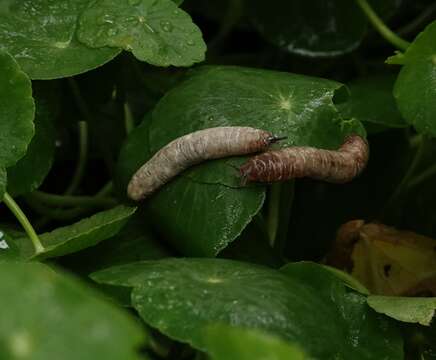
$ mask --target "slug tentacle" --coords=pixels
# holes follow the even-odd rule
[[[176,139],[165,146],[154,155],[149,161],[139,168],[129,182],[127,192],[130,198],[137,201],[145,198],[150,195],[181,172],[188,168],[205,160],[221,158],[231,156],[244,155],[264,151],[272,144],[282,139],[266,131],[249,127],[215,127],[194,132]]]
[[[357,135],[350,135],[345,140],[341,147],[336,151],[313,148],[314,147],[290,147],[278,150],[268,151],[249,159],[245,164],[240,167],[240,175],[243,183],[250,182],[268,182],[284,181],[295,178],[306,177],[325,181],[333,183],[344,183],[349,181],[359,175],[366,166],[369,156],[369,150],[368,143],[364,139]]]

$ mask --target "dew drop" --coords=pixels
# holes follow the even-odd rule
[[[113,24],[113,21],[110,15],[106,14],[105,14],[101,16],[97,19],[98,24],[102,25],[105,24]]]
[[[112,28],[108,30],[107,33],[108,36],[112,37],[118,34],[118,30],[113,28]]]
[[[194,40],[190,39],[189,40],[188,38],[187,43],[189,46],[194,46],[195,44]]]
[[[141,0],[128,0],[129,5],[132,6],[136,6],[140,4],[141,2]]]
[[[173,30],[173,26],[169,21],[163,20],[160,23],[161,27],[163,30],[163,31],[167,32],[171,32]]]

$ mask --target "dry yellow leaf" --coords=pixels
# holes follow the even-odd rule
[[[354,220],[343,225],[339,229],[337,239],[333,250],[326,259],[328,263],[343,270],[347,271],[369,289],[371,293],[382,295],[417,295],[436,296],[436,240],[408,231],[401,231],[385,225],[373,223],[364,224],[363,220]]]

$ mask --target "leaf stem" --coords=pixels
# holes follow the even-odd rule
[[[128,102],[126,100],[124,103],[124,118],[126,134],[128,135],[134,128],[135,127],[133,118],[130,106]]]
[[[40,191],[34,191],[28,196],[43,203],[47,205],[52,206],[59,207],[64,206],[97,207],[111,207],[118,203],[114,199],[105,197],[97,196],[81,196],[61,195],[48,193]]]
[[[421,183],[429,179],[435,175],[436,175],[436,164],[434,164],[428,168],[421,173],[410,180],[407,185],[407,189],[409,190],[415,187]]]
[[[3,200],[5,204],[14,215],[20,223],[32,242],[35,250],[35,254],[43,253],[45,249],[41,243],[38,236],[35,231],[33,227],[24,213],[18,205],[11,196],[5,192]]]
[[[375,12],[370,5],[367,0],[355,0],[365,14],[370,22],[383,38],[399,49],[405,51],[409,47],[410,43],[394,33],[392,30],[387,27],[383,21]]]
[[[270,246],[274,247],[277,235],[278,228],[279,224],[279,219],[280,199],[282,186],[279,182],[271,185],[269,193],[268,209],[267,226],[269,238]]]
[[[87,160],[88,138],[88,127],[86,121],[78,121],[79,133],[79,144],[78,159],[74,174],[71,181],[69,185],[64,193],[66,195],[70,195],[75,193],[81,182],[85,173],[86,166]]]
[[[416,170],[420,163],[425,152],[425,138],[423,138],[418,148],[415,153],[414,157],[407,171],[389,199],[384,208],[383,214],[384,213],[391,208],[397,201],[400,197]]]
[[[397,30],[398,35],[403,35],[414,32],[414,31],[423,26],[426,22],[431,21],[434,14],[432,13],[436,12],[436,1],[435,3],[431,5],[427,8],[424,11],[408,24],[401,28]]]

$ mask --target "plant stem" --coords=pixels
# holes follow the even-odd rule
[[[405,51],[408,47],[411,44],[397,35],[385,25],[383,21],[374,11],[367,1],[368,0],[355,0],[365,14],[374,27],[379,33],[380,35],[393,45],[399,49]]]
[[[132,114],[131,109],[127,101],[125,101],[124,104],[124,118],[126,134],[128,135],[134,128],[135,127],[133,118]]]
[[[434,14],[432,13],[436,12],[436,3],[434,3],[424,10],[424,11],[408,24],[401,28],[396,31],[400,35],[404,35],[413,32],[421,27],[427,22],[431,21]]]
[[[421,183],[429,179],[435,175],[436,175],[436,164],[435,164],[425,170],[420,174],[416,176],[409,181],[407,185],[407,189],[409,190],[415,187]]]
[[[277,183],[271,185],[269,193],[268,209],[267,226],[268,230],[269,240],[271,247],[274,247],[277,235],[279,223],[280,196],[281,194],[281,183]]]
[[[18,205],[11,196],[5,192],[3,200],[5,204],[10,210],[16,218],[20,223],[32,242],[35,250],[35,254],[38,254],[44,252],[44,248],[40,241],[38,236],[35,231],[33,227],[26,216]]]
[[[113,183],[110,181],[109,181],[97,192],[95,196],[97,197],[101,197],[108,196],[113,190]]]
[[[66,195],[70,195],[76,192],[77,189],[81,182],[85,172],[87,160],[88,138],[88,127],[86,121],[78,121],[79,131],[79,144],[78,159],[74,174],[71,181],[69,185],[64,193]]]
[[[113,199],[99,196],[80,196],[62,195],[52,194],[40,191],[35,191],[30,194],[30,197],[47,205],[52,206],[58,207],[65,206],[96,207],[110,207],[115,206],[117,202]]]
[[[82,95],[79,87],[77,83],[74,78],[70,77],[69,76],[68,81],[68,82],[72,91],[74,98],[79,109],[85,119],[89,121],[92,121],[92,116],[88,106]]]
[[[386,204],[383,213],[384,213],[391,208],[393,204],[395,204],[400,197],[404,190],[407,186],[409,182],[417,168],[420,163],[423,156],[425,152],[425,137],[421,142],[407,171],[398,185],[390,198]]]

